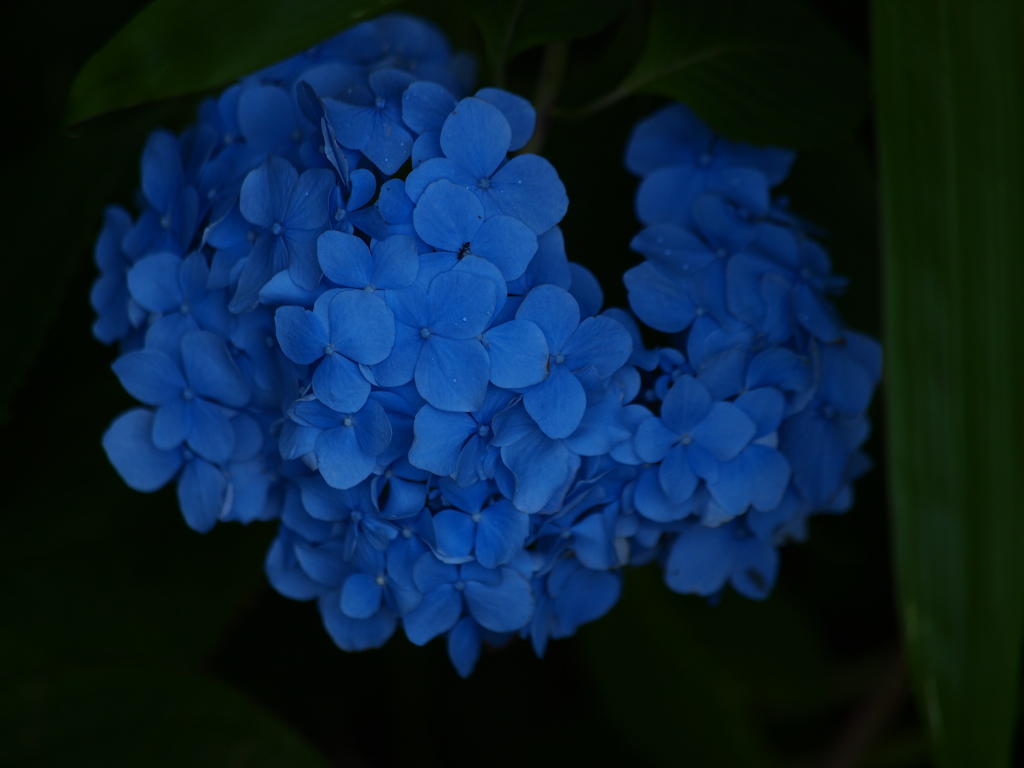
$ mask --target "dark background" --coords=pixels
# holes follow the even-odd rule
[[[94,274],[90,250],[106,203],[132,204],[144,136],[158,124],[178,129],[192,121],[197,98],[186,98],[103,117],[69,131],[63,125],[67,94],[76,70],[143,4],[117,1],[98,8],[68,1],[22,5],[4,26],[6,254],[2,283],[5,370],[2,379],[4,482],[8,500],[0,520],[0,765],[316,765],[315,753],[335,766],[559,764],[861,766],[928,766],[925,736],[910,697],[894,609],[887,517],[882,402],[874,403],[875,431],[867,447],[877,467],[857,485],[858,503],[848,515],[814,519],[809,542],[785,547],[778,586],[770,599],[756,604],[729,592],[718,606],[667,592],[651,568],[628,573],[621,605],[571,639],[553,642],[542,661],[522,641],[483,656],[474,675],[464,682],[452,671],[441,640],[416,649],[399,634],[380,650],[350,655],[333,646],[313,605],[283,599],[266,585],[261,562],[274,526],[222,526],[202,537],[183,525],[172,489],[148,496],[129,491],[104,458],[99,440],[110,420],[132,403],[108,368],[116,353],[91,339],[88,294]],[[545,150],[566,183],[571,203],[563,226],[569,255],[599,273],[609,304],[625,304],[619,275],[638,260],[629,250],[635,181],[621,169],[621,152],[631,124],[662,102],[637,96],[583,123],[554,121]],[[870,118],[856,135],[828,150],[802,154],[785,189],[795,210],[826,226],[837,272],[852,278],[841,308],[849,325],[879,337],[882,328]],[[866,57],[867,3],[819,2],[813,5]],[[529,95],[541,59],[535,50],[515,59],[509,87]],[[478,47],[471,28],[460,26],[458,43]],[[573,45],[582,58],[599,40]]]

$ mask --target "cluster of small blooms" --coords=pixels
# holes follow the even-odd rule
[[[777,544],[799,534],[808,513],[847,507],[851,480],[863,469],[864,411],[880,371],[877,345],[842,328],[822,294],[837,287],[824,253],[768,195],[791,162],[788,153],[735,146],[716,139],[681,107],[671,107],[638,127],[628,149],[628,166],[644,177],[637,208],[647,227],[633,243],[648,260],[625,275],[636,317],[654,329],[681,335],[677,346],[645,350],[636,320],[624,310],[602,310],[602,293],[592,273],[567,259],[559,227],[569,200],[550,162],[520,151],[533,133],[535,114],[528,101],[496,88],[469,93],[473,67],[430,24],[392,14],[355,27],[317,47],[245,79],[201,107],[199,123],[179,137],[157,131],[143,150],[140,217],[110,207],[95,251],[101,274],[93,289],[97,339],[122,346],[113,369],[126,390],[145,405],[118,416],[103,439],[109,458],[130,487],[149,492],[175,481],[183,517],[198,532],[224,521],[278,520],[279,529],[265,562],[270,583],[285,596],[318,602],[327,631],[347,651],[380,646],[400,627],[416,645],[443,635],[458,673],[469,675],[484,643],[529,636],[536,650],[607,612],[618,599],[622,566],[660,559],[672,589],[710,596],[729,582],[745,595],[764,596],[775,577]]]
[[[843,512],[852,505],[852,481],[869,469],[869,458],[859,450],[871,429],[865,413],[881,374],[881,348],[875,340],[844,328],[827,296],[843,289],[845,280],[832,274],[828,255],[770,189],[785,179],[795,155],[789,151],[734,143],[714,134],[681,104],[668,105],[636,126],[627,147],[626,166],[642,179],[636,200],[637,215],[646,226],[631,245],[645,260],[624,274],[631,307],[643,325],[673,335],[674,345],[647,363],[650,384],[638,400],[646,406],[632,431],[633,462],[642,465],[631,499],[639,515],[659,532],[657,557],[664,565],[667,585],[678,592],[714,595],[727,584],[750,598],[765,598],[776,580],[779,544],[806,536],[806,518],[814,512]]]

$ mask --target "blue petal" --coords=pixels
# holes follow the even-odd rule
[[[501,449],[502,460],[516,478],[513,501],[516,508],[531,514],[542,510],[557,493],[563,492],[579,465],[579,458],[573,454],[559,441],[550,439],[537,430],[526,437]]]
[[[497,299],[497,288],[494,282],[467,271],[458,270],[438,275],[431,283],[428,291],[432,305],[431,329],[437,334],[452,339],[470,340],[477,336],[486,329],[494,315]]]
[[[446,476],[455,471],[460,452],[468,438],[477,431],[478,425],[473,418],[463,413],[453,413],[439,410],[429,405],[424,405],[417,414],[414,422],[415,438],[408,455],[409,463],[440,476]]]
[[[486,393],[489,375],[489,356],[476,339],[451,339],[434,336],[424,346],[417,363],[415,375],[417,389],[427,402],[439,409],[449,411],[472,412],[482,407]]]
[[[179,504],[186,522],[191,528],[201,533],[205,533],[214,527],[221,513],[227,488],[227,479],[222,471],[201,459],[194,459],[186,464],[178,483],[177,489]]]
[[[462,597],[449,583],[425,593],[419,606],[404,617],[403,622],[406,634],[410,641],[416,645],[421,645],[452,628],[460,618],[462,611]]]
[[[377,181],[372,171],[364,168],[358,168],[351,173],[351,192],[348,197],[347,206],[351,213],[365,205],[377,191]]]
[[[622,279],[627,288],[630,306],[641,322],[654,329],[669,333],[675,333],[686,329],[695,318],[695,309],[691,296],[691,287],[689,283],[670,278],[648,261],[626,271]]]
[[[549,349],[543,333],[534,322],[523,319],[516,319],[490,329],[486,332],[485,341],[489,351],[490,363],[490,380],[496,386],[508,389],[516,389],[528,387],[543,381],[548,374]]]
[[[659,469],[659,481],[669,501],[673,504],[683,504],[693,495],[698,483],[698,478],[691,468],[688,460],[687,453],[682,446],[676,446],[664,458]]]
[[[430,160],[443,157],[443,151],[440,145],[440,132],[439,131],[429,131],[422,134],[415,140],[412,150],[412,166],[414,170],[419,167],[424,163]]]
[[[533,134],[536,122],[536,112],[532,104],[526,99],[503,89],[495,88],[481,88],[474,96],[490,103],[497,107],[508,121],[511,131],[509,151],[517,151],[526,145]]]
[[[563,347],[579,325],[580,317],[578,304],[568,291],[553,285],[541,285],[534,288],[527,294],[516,313],[517,318],[533,321],[543,331],[552,352],[561,352]]]
[[[346,580],[342,589],[340,606],[342,611],[349,617],[357,619],[369,619],[379,611],[383,596],[383,588],[372,575],[364,573],[354,573]]]
[[[687,278],[714,261],[717,254],[697,234],[672,224],[662,224],[647,227],[634,237],[630,245],[631,249],[645,256],[657,266],[659,270],[677,280]]]
[[[375,400],[368,400],[363,409],[354,416],[356,436],[360,449],[371,456],[377,457],[386,450],[390,444],[393,436],[391,423],[383,407]]]
[[[338,352],[359,363],[371,365],[381,362],[389,355],[394,345],[396,335],[393,314],[380,296],[363,291],[342,291],[329,303],[330,342]]]
[[[415,281],[419,268],[419,261],[415,239],[402,235],[393,235],[375,243],[373,250],[374,267],[369,282],[377,289],[394,289],[407,287]]]
[[[293,193],[289,197],[288,204],[281,221],[289,231],[301,230],[299,231],[319,230],[326,225],[329,213],[330,192],[336,185],[334,172],[324,169],[315,168],[304,171],[297,180]]]
[[[343,419],[343,415],[334,411],[318,401],[309,397],[305,397],[293,403],[288,411],[288,415],[294,422],[304,426],[314,427],[321,430],[330,429],[339,425]]]
[[[826,343],[835,343],[841,339],[843,331],[841,324],[838,320],[834,309],[825,298],[805,284],[799,284],[793,290],[793,312],[796,319],[805,328]]]
[[[845,349],[842,345],[825,346],[821,351],[822,367],[821,380],[819,385],[822,397],[839,413],[845,416],[854,417],[864,413],[870,402],[877,376],[853,354],[853,349]],[[877,349],[877,342],[871,341],[871,348]]]
[[[375,458],[360,450],[354,428],[342,426],[326,430],[316,440],[316,453],[320,472],[326,482],[332,487],[344,490],[355,486],[371,474],[376,464]]]
[[[141,350],[123,355],[113,363],[112,368],[125,390],[134,397],[144,403],[151,405],[160,405],[180,397],[187,385],[177,365],[166,355],[160,352],[148,350]]]
[[[187,439],[189,447],[198,454],[213,462],[225,462],[230,458],[234,448],[235,433],[228,418],[221,407],[197,397],[191,404],[194,421]]]
[[[693,439],[712,452],[718,461],[728,461],[736,457],[739,453],[753,438],[756,432],[756,425],[741,409],[731,403],[723,402],[716,402],[711,407],[706,417],[692,431]]]
[[[296,541],[294,545],[295,556],[304,572],[317,582],[326,586],[337,587],[351,574],[351,567],[344,559],[343,547],[340,541],[329,541],[323,544],[308,544],[302,541]]]
[[[481,648],[481,635],[479,626],[471,617],[465,617],[458,622],[448,636],[448,651],[449,657],[459,675],[463,678],[468,678],[473,671],[479,659]]]
[[[711,409],[712,401],[706,387],[691,376],[685,375],[675,381],[665,397],[661,409],[661,416],[667,427],[679,434],[689,433],[705,418]]]
[[[772,388],[761,388],[746,391],[735,400],[735,404],[755,422],[756,426],[755,438],[762,437],[776,431],[781,423],[784,415],[785,399],[779,390]]]
[[[410,172],[405,180],[404,190],[410,200],[417,202],[427,187],[440,180],[447,180],[471,190],[477,189],[479,179],[470,172],[451,160],[441,157],[428,160]]]
[[[181,343],[183,367],[189,383],[196,393],[232,407],[243,407],[248,403],[251,396],[249,383],[237,368],[223,340],[210,332],[204,331],[197,331],[185,335]]]
[[[808,359],[792,350],[780,348],[766,350],[757,355],[750,361],[746,377],[746,384],[748,388],[769,387],[777,387],[792,392],[804,392],[810,387],[811,367]]]
[[[441,250],[460,252],[465,243],[472,241],[484,221],[484,209],[476,196],[466,189],[442,178],[428,186],[420,196],[413,214],[413,221],[417,234],[427,243]]]
[[[149,410],[137,408],[127,411],[115,419],[103,436],[102,443],[109,460],[128,486],[141,492],[152,492],[162,487],[174,477],[182,465],[181,452],[176,450],[166,451],[155,448],[152,441],[153,415]]]
[[[314,373],[312,381],[313,391],[317,398],[332,409],[341,413],[351,413],[357,411],[363,407],[371,390],[371,385],[362,375],[357,365],[338,353],[324,358]]]
[[[477,178],[488,178],[505,158],[511,141],[511,129],[508,122],[500,110],[485,101],[471,97],[460,101],[446,120],[441,131],[441,145],[446,157],[455,161]]]
[[[619,323],[609,317],[599,316],[588,318],[582,322],[562,349],[566,359],[566,363],[571,370],[578,370],[586,366],[594,366],[601,379],[607,379],[628,360],[632,352],[632,340],[624,327]]]
[[[297,124],[295,110],[291,97],[285,89],[269,85],[257,85],[245,89],[239,98],[238,111],[239,126],[247,142],[263,152],[272,152],[276,147],[291,142],[291,135]]]
[[[509,285],[509,293],[524,295],[533,287],[543,284],[552,284],[567,290],[571,286],[572,277],[565,252],[564,239],[560,228],[556,226],[537,237],[538,249],[523,275]]]
[[[513,507],[506,499],[492,504],[483,510],[476,534],[475,554],[479,563],[488,568],[496,568],[509,562],[520,552],[530,531],[529,516]]]
[[[325,275],[337,285],[358,288],[363,288],[370,283],[373,265],[369,248],[361,239],[353,235],[333,230],[328,230],[320,235],[317,241],[317,251],[319,263]]]
[[[284,262],[287,266],[290,278],[301,288],[314,292],[323,276],[317,259],[316,248],[317,231],[297,230],[287,230],[284,237],[280,238],[280,242],[284,247],[286,254]]]
[[[374,115],[373,130],[369,140],[362,150],[367,159],[374,163],[385,176],[394,175],[410,157],[413,144],[413,136],[406,130],[397,114],[393,115],[386,111],[379,111]]]
[[[483,628],[499,632],[513,631],[525,626],[533,615],[534,600],[531,588],[527,580],[514,569],[506,567],[501,569],[503,579],[499,586],[490,587],[473,580],[467,582],[464,594],[470,614]]]
[[[547,436],[555,439],[566,437],[578,428],[586,407],[586,397],[583,387],[575,376],[563,365],[555,365],[551,368],[548,379],[525,394],[524,403],[527,411]]]
[[[736,591],[750,599],[761,600],[767,597],[776,579],[779,561],[778,552],[771,544],[756,538],[748,538],[739,542],[736,560],[737,567],[731,578],[731,582]]]
[[[319,606],[325,628],[339,647],[347,651],[360,651],[380,647],[392,636],[397,624],[396,618],[390,611],[382,610],[369,619],[353,619],[345,615],[340,609],[337,593],[330,593],[320,597]]]
[[[136,262],[128,272],[127,281],[132,298],[143,307],[151,312],[163,313],[178,309],[184,299],[178,283],[178,276],[183,260],[177,255],[170,253],[162,253],[146,257]]]
[[[490,187],[484,191],[482,196],[489,213],[504,213],[519,219],[539,235],[559,223],[567,212],[568,200],[564,185],[550,162],[536,155],[527,154],[516,156],[493,175]],[[492,205],[496,210],[489,210]]]
[[[447,509],[437,513],[433,518],[433,522],[436,539],[436,554],[441,561],[453,563],[466,562],[473,550],[475,539],[476,527],[468,514],[452,509]]]
[[[287,542],[281,537],[291,532],[282,527],[281,532],[271,545],[266,556],[264,568],[269,582],[282,595],[298,600],[308,600],[317,596],[323,591],[324,587],[310,579],[298,566],[295,560],[290,536]]]
[[[708,528],[698,525],[690,525],[681,532],[671,548],[665,566],[665,582],[673,590],[682,594],[693,593],[704,596],[714,594],[722,589],[733,570],[735,557],[735,540],[730,531],[724,528]]]
[[[497,266],[505,280],[512,280],[522,276],[537,249],[537,239],[532,230],[517,219],[510,216],[496,215],[486,220],[471,240],[472,254],[486,259]]]
[[[298,180],[298,171],[286,160],[275,156],[268,159],[265,164],[248,173],[241,186],[239,201],[240,211],[247,221],[263,227],[270,227],[275,223],[281,223],[287,208],[291,194]]]
[[[424,593],[436,590],[442,586],[454,583],[459,577],[458,569],[454,565],[446,564],[440,561],[431,553],[425,553],[418,558],[413,567],[413,574],[415,587]]]
[[[644,471],[639,479],[636,488],[634,501],[638,510],[645,518],[657,522],[674,522],[683,519],[693,512],[691,505],[685,502],[676,502],[670,499],[666,494],[659,479],[660,467],[652,467]]]
[[[696,156],[710,146],[716,137],[708,127],[687,107],[680,103],[672,103],[662,108],[636,125],[627,143],[625,163],[630,172],[636,175],[645,175],[658,168],[668,165],[692,163]]]
[[[456,100],[449,91],[439,84],[427,81],[421,81],[411,84],[402,96],[402,121],[418,134],[431,130],[436,131],[440,129],[456,104]]]
[[[143,193],[147,201],[160,213],[166,213],[170,211],[185,184],[178,141],[169,131],[155,131],[149,138],[142,155],[140,167]]]
[[[179,398],[160,406],[154,414],[152,439],[155,447],[162,450],[169,450],[177,448],[187,439],[192,432],[195,424],[195,412],[193,403]]]
[[[396,323],[395,329],[396,335],[395,344],[389,356],[382,362],[366,370],[370,371],[375,383],[383,387],[391,387],[400,386],[407,383],[413,379],[416,367],[424,342],[419,329]]]
[[[185,302],[191,304],[198,304],[209,296],[209,285],[210,271],[206,256],[199,250],[188,255],[182,262],[178,280]]]
[[[369,143],[374,126],[374,111],[372,107],[365,104],[352,104],[325,97],[322,102],[327,120],[335,132],[338,140],[345,148],[354,149],[361,149]],[[365,95],[367,103],[372,97],[367,89],[360,96]]]
[[[686,456],[686,463],[698,477],[702,478],[710,483],[718,482],[721,463],[710,450],[696,442],[687,446],[683,449]]]
[[[741,514],[751,505],[764,512],[770,511],[780,504],[790,478],[789,463],[782,454],[771,448],[755,444],[742,451],[734,460],[720,464],[718,483],[708,483],[708,488],[717,503],[733,516]]]
[[[566,446],[581,456],[602,456],[610,452],[613,446],[630,438],[630,431],[623,422],[623,414],[622,401],[614,391],[610,391],[599,400],[588,406],[578,428],[569,436],[565,438]]]
[[[281,349],[290,360],[301,365],[311,364],[322,357],[329,342],[327,329],[321,319],[311,312],[296,306],[278,307],[275,313],[276,336]]]
[[[569,579],[558,595],[557,608],[562,627],[557,637],[564,637],[574,633],[579,626],[604,616],[617,603],[621,590],[621,577],[614,573],[592,570],[588,568],[579,568]]]

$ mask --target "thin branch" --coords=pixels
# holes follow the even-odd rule
[[[543,147],[549,129],[552,114],[564,77],[568,55],[568,45],[565,41],[546,45],[537,88],[533,104],[536,111],[537,121],[534,133],[527,145],[520,151],[523,153],[534,153],[539,154]]]

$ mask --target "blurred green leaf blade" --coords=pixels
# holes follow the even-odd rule
[[[802,148],[826,146],[864,120],[868,103],[868,77],[863,63],[839,35],[796,0],[654,0],[647,46],[636,66],[621,85],[591,108],[598,108],[638,91],[660,95],[686,103],[716,131],[734,140]]]
[[[613,21],[625,8],[627,0],[515,0],[507,2],[494,2],[490,0],[463,0],[463,6],[476,21],[483,39],[485,51],[494,76],[500,80],[506,63],[518,54],[535,46],[577,39],[596,33]]]
[[[155,0],[119,31],[80,71],[71,88],[67,121],[73,125],[108,112],[223,86],[249,73],[313,45],[356,22],[370,18],[402,4],[403,0],[312,0],[294,5],[266,0],[227,0],[211,3],[194,0]]]
[[[1019,394],[1024,387],[1024,309],[1019,296],[1024,276],[1024,6],[1010,0],[985,0],[967,5],[949,0],[909,0],[899,3],[874,2],[874,30],[881,161],[890,455],[899,599],[918,701],[929,722],[935,759],[942,768],[967,765],[983,768],[1009,765],[1015,725],[1024,606],[1024,479],[1024,405]]]

